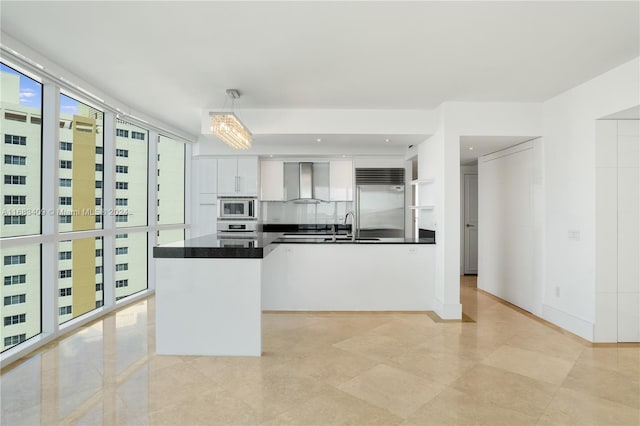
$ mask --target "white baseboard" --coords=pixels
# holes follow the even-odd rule
[[[543,304],[542,307],[542,318],[578,336],[591,342],[594,342],[594,324],[581,318],[572,315],[551,306]]]

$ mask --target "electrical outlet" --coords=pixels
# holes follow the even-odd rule
[[[555,295],[556,297],[560,297],[560,288],[561,287],[557,286],[555,288]]]

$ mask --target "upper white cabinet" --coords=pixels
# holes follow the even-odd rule
[[[219,158],[217,161],[217,187],[219,196],[257,196],[257,177],[258,161],[257,157],[246,157],[244,158]]]
[[[213,194],[217,193],[217,159],[205,158],[200,158],[197,162],[198,188],[198,192],[202,194]]]
[[[284,161],[261,161],[260,182],[260,201],[284,201]]]
[[[353,163],[349,160],[335,160],[330,161],[329,174],[330,187],[329,190],[329,197],[330,201],[353,201]]]

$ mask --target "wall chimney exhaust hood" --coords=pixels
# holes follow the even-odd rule
[[[285,162],[284,169],[285,199],[288,201],[293,201],[297,203],[316,203],[329,200],[329,162]]]

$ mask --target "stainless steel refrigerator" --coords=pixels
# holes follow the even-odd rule
[[[405,176],[403,168],[356,168],[356,232],[358,237],[403,237],[405,233],[405,187],[404,182]]]

